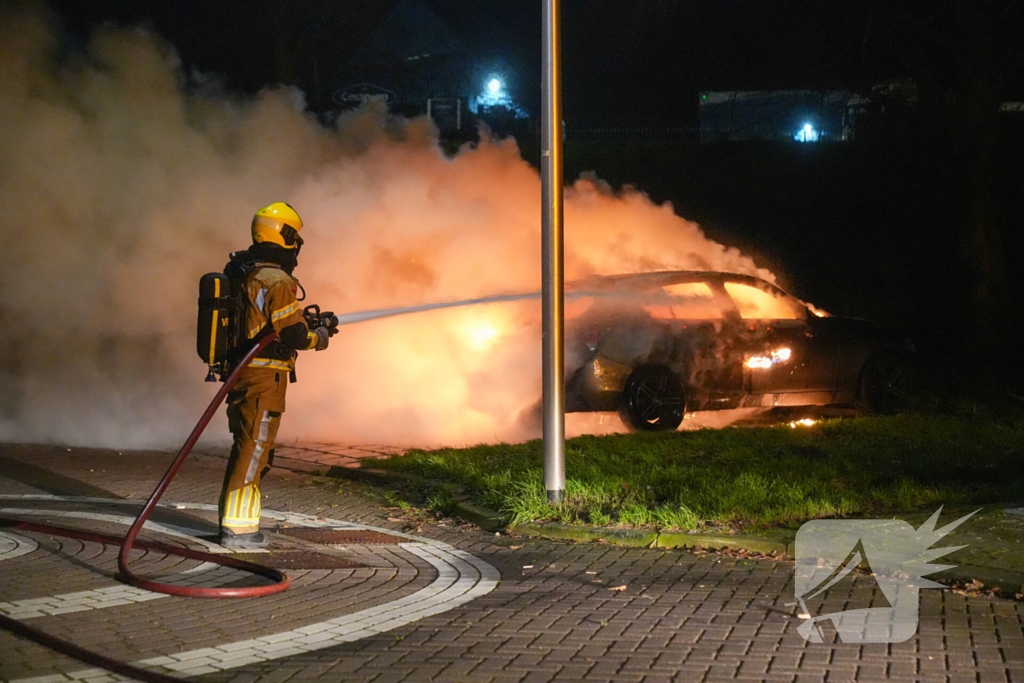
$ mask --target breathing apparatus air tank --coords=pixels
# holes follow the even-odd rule
[[[228,354],[233,304],[230,279],[222,273],[208,273],[201,278],[199,290],[197,334],[197,352],[201,359],[210,366],[206,381],[217,381],[216,373],[222,370]]]

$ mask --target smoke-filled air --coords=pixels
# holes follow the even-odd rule
[[[0,13],[0,181],[3,241],[0,275],[0,441],[119,447],[172,447],[182,441],[218,385],[203,383],[207,370],[194,351],[199,276],[222,269],[230,252],[247,247],[253,211],[276,200],[291,203],[303,217],[305,246],[296,273],[313,303],[338,313],[540,290],[540,177],[522,158],[514,140],[483,140],[448,157],[441,151],[433,124],[425,118],[402,120],[370,107],[342,117],[334,128],[325,128],[305,111],[302,92],[272,85],[252,99],[223,91],[214,80],[183,73],[173,48],[143,29],[102,28],[83,50],[67,53],[46,21],[35,13]],[[540,302],[533,300],[413,314],[342,327],[326,351],[300,354],[297,383],[290,388],[281,444],[295,440],[426,446],[514,440],[537,436],[522,418],[541,395]],[[697,226],[633,189],[614,190],[591,175],[566,186],[566,277],[669,269],[714,269],[773,277],[740,252],[709,240]],[[222,414],[207,433],[215,442],[229,439]]]

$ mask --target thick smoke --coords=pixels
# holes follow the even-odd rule
[[[296,273],[314,302],[336,313],[539,289],[539,174],[522,159],[513,140],[483,141],[447,158],[439,149],[436,132],[427,119],[397,120],[378,110],[362,109],[327,130],[303,110],[303,95],[292,88],[270,87],[249,100],[185,80],[174,50],[144,30],[102,29],[94,35],[83,54],[62,55],[52,31],[34,14],[9,13],[0,16],[0,192],[4,200],[0,314],[0,440],[122,447],[164,447],[179,444],[214,391],[194,350],[197,283],[203,273],[221,269],[229,252],[247,246],[252,212],[273,201],[289,201],[304,216],[306,246]],[[344,327],[327,352],[302,354],[298,367],[299,383],[290,389],[282,439],[326,439],[343,442],[429,445],[523,438],[517,416],[540,396],[539,303],[525,302],[413,315]],[[685,268],[727,270],[774,278],[746,256],[707,239],[698,227],[632,189],[615,192],[591,176],[566,188],[566,263],[569,276]],[[210,429],[218,441],[227,435],[222,420]]]

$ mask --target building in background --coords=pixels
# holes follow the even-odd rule
[[[494,60],[471,54],[435,12],[421,0],[402,0],[384,22],[368,35],[366,41],[339,72],[339,84],[330,95],[331,107],[325,118],[333,118],[370,100],[383,101],[392,113],[409,116],[429,115],[443,133],[453,133],[463,130],[475,130],[475,119],[482,118],[492,124],[508,119],[526,119],[527,113],[516,102],[509,88],[507,76]]]
[[[775,91],[716,91],[700,93],[699,112],[700,142],[766,140],[791,140],[807,143],[851,140],[854,134],[853,127],[857,110],[863,106],[863,100],[850,91],[779,90]]]

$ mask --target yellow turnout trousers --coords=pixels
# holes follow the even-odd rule
[[[262,477],[269,469],[281,417],[284,411],[288,376],[286,371],[250,367],[243,371],[227,398],[229,427],[234,439],[219,501],[220,526],[237,534],[253,533],[259,530],[261,508],[259,484]]]

